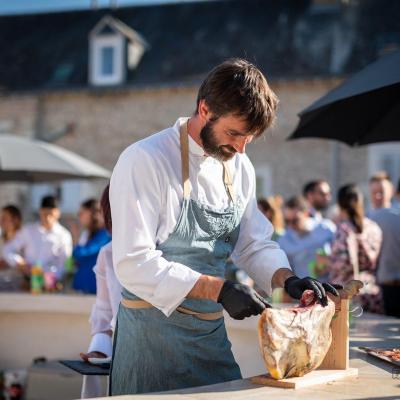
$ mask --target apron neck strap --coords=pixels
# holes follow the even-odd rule
[[[185,123],[180,126],[180,137],[181,159],[181,167],[182,175],[183,193],[185,199],[190,198],[190,190],[189,167],[189,152],[188,129],[188,124],[189,118]]]
[[[227,162],[225,161],[221,164],[223,164],[223,179],[225,187],[226,190],[233,204],[235,201],[235,193],[233,187],[233,182],[229,167]]]
[[[183,195],[185,199],[189,198],[191,189],[190,188],[189,165],[189,150],[188,127],[189,119],[180,126],[180,137],[181,159],[182,178],[183,190]],[[223,179],[226,190],[229,197],[232,202],[235,202],[235,193],[234,193],[232,176],[230,172],[229,167],[226,161],[222,162],[223,166]]]

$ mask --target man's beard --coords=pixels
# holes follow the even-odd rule
[[[327,210],[329,206],[329,202],[314,202],[313,207],[315,210],[319,212],[323,212]]]
[[[221,161],[226,161],[234,157],[236,150],[232,146],[228,145],[221,145],[219,144],[215,133],[213,129],[214,121],[208,121],[202,129],[200,133],[200,137],[202,141],[204,151],[209,155]]]

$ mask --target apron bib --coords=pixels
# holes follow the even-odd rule
[[[110,395],[119,395],[171,390],[218,383],[242,378],[240,370],[234,359],[225,328],[224,319],[205,320],[176,310],[168,317],[155,307],[131,309],[120,305],[118,314],[110,376]],[[190,198],[189,165],[189,152],[187,126],[186,121],[180,128],[183,188],[184,196],[181,211],[174,230],[165,241],[157,247],[168,261],[179,262],[202,274],[224,277],[226,261],[232,252],[239,234],[239,226],[243,208],[235,199],[228,167],[224,162],[224,183],[231,202],[225,210],[215,210]],[[187,299],[180,305],[187,309],[202,313],[211,313],[222,311],[222,305],[210,300]],[[129,300],[141,300],[136,296],[123,288],[122,293],[123,298]]]

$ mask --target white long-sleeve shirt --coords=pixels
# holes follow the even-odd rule
[[[193,287],[200,276],[199,273],[182,264],[166,260],[156,246],[165,241],[176,226],[183,199],[179,126],[187,120],[181,117],[175,125],[130,146],[122,153],[113,171],[110,188],[110,197],[113,225],[113,258],[116,275],[124,288],[152,304],[168,316],[176,309]],[[268,293],[271,293],[271,280],[275,271],[280,268],[290,268],[287,257],[276,242],[270,240],[274,228],[258,209],[255,194],[255,174],[253,166],[246,155],[237,153],[229,162],[236,197],[240,199],[245,208],[240,227],[239,237],[232,255],[233,262],[240,268],[244,269],[253,280]],[[205,156],[202,148],[189,136],[189,167],[191,187],[191,198],[218,210],[225,208],[230,204],[223,181],[223,168],[221,163],[213,157]]]
[[[51,267],[55,267],[57,278],[61,277],[64,271],[65,261],[72,253],[72,238],[70,232],[59,223],[55,223],[53,227],[49,230],[45,229],[40,223],[33,223],[24,226],[8,244],[3,250],[5,259],[11,266],[15,266],[24,259],[28,263],[32,265],[39,262],[44,271],[49,271]]]
[[[97,290],[95,303],[93,306],[90,318],[92,339],[89,348],[88,352],[94,351],[98,351],[102,352],[108,356],[111,356],[112,350],[112,341],[110,336],[106,332],[114,329],[112,322],[117,313],[119,304],[121,299],[121,286],[116,277],[114,272],[112,258],[112,245],[110,241],[109,243],[102,247],[99,253],[95,267],[93,269],[96,275],[96,284]]]

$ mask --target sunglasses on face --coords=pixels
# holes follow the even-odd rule
[[[297,225],[299,221],[299,218],[294,218],[288,219],[290,218],[285,218],[284,221],[286,225]]]
[[[329,192],[317,191],[316,194],[317,194],[324,197],[329,197],[331,196],[331,192]]]

